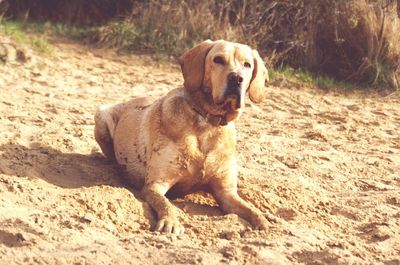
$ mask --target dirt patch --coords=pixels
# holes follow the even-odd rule
[[[183,83],[178,65],[157,63],[147,56],[116,56],[110,50],[96,50],[70,43],[56,42],[54,56],[47,58],[37,58],[33,64],[0,65],[0,217],[0,263],[21,264],[37,263],[42,264],[76,263],[97,264],[285,264],[293,263],[318,264],[380,263],[395,264],[400,263],[400,206],[398,199],[400,192],[400,127],[399,94],[394,94],[384,98],[361,92],[322,91],[305,87],[267,87],[267,101],[259,105],[248,104],[244,115],[238,124],[239,193],[265,212],[270,212],[281,219],[281,223],[272,225],[268,231],[254,231],[248,223],[235,215],[222,215],[211,197],[195,193],[173,202],[181,211],[181,218],[187,233],[179,238],[152,233],[151,228],[155,222],[153,214],[138,192],[121,181],[118,171],[102,156],[93,136],[93,114],[97,105],[117,103],[136,96],[148,95],[158,97]]]

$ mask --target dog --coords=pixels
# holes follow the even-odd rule
[[[139,98],[109,107],[99,106],[95,115],[95,138],[106,157],[117,162],[123,169],[135,188],[140,189],[145,200],[157,214],[158,221],[154,230],[165,233],[179,235],[184,232],[184,227],[179,223],[177,210],[167,197],[179,197],[202,189],[211,193],[224,213],[234,213],[251,223],[257,229],[267,229],[270,214],[264,214],[251,204],[243,200],[237,193],[236,131],[234,123],[243,111],[246,91],[254,103],[261,103],[265,96],[265,83],[268,79],[268,72],[258,52],[246,45],[222,40],[215,41],[207,40],[185,52],[179,60],[184,80],[183,87],[172,90],[163,97],[156,100],[148,98]]]

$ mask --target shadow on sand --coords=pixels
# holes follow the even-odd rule
[[[73,188],[88,187],[102,185],[106,185],[127,188],[139,200],[143,202],[143,198],[138,190],[134,189],[124,177],[123,173],[116,165],[105,158],[102,154],[98,152],[86,155],[77,153],[64,153],[58,150],[40,143],[33,143],[28,147],[17,144],[5,144],[0,146],[0,173],[13,176],[32,178],[39,178],[51,184],[64,188]],[[188,214],[199,215],[208,215],[212,216],[221,215],[218,207],[204,204],[187,201],[181,199],[173,203]],[[191,196],[202,196],[197,194]]]
[[[75,153],[64,153],[51,147],[45,146],[39,143],[32,143],[29,148],[18,144],[5,144],[0,146],[0,155],[2,162],[0,162],[0,173],[22,177],[35,178],[40,178],[49,183],[64,188],[71,188],[88,187],[96,185],[125,186],[125,184],[119,175],[118,169],[104,157],[99,153],[95,153],[87,155]]]

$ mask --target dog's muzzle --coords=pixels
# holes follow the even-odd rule
[[[230,104],[232,109],[237,109],[241,108],[241,100],[243,77],[239,74],[235,72],[231,72],[228,76],[227,89],[225,94],[226,96],[226,102]]]

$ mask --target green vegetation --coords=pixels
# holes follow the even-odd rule
[[[18,43],[24,43],[28,42],[28,37],[22,29],[21,25],[18,23],[7,21],[2,20],[0,26],[0,31],[2,35],[6,35],[11,37]]]
[[[19,21],[24,30],[30,32],[45,35],[53,35],[61,37],[66,37],[81,40],[85,38],[89,35],[89,27],[81,27],[69,25],[61,23],[55,23],[47,21],[48,22],[39,22],[35,21],[23,22]]]
[[[0,18],[0,34],[8,36],[13,39],[16,43],[21,44],[28,45],[41,54],[51,54],[53,48],[48,39],[53,36],[64,37],[73,39],[82,40],[88,37],[90,33],[89,28],[73,26],[60,23],[44,22],[25,20],[8,20]]]
[[[9,21],[2,20],[0,26],[0,34],[5,35],[10,37],[17,43],[31,46],[35,50],[42,54],[48,54],[52,52],[53,48],[46,38],[42,36],[32,36],[28,34],[24,28],[21,23]]]
[[[354,84],[337,80],[331,77],[322,75],[318,75],[305,70],[297,70],[290,67],[283,67],[285,68],[270,70],[269,72],[271,81],[287,80],[291,81],[295,83],[301,83],[315,85],[322,88],[333,88],[352,89],[356,87]]]
[[[0,23],[1,33],[9,35],[17,40],[24,41],[27,36],[27,34],[34,33],[37,35],[46,36],[54,36],[66,37],[76,39],[83,39],[89,35],[89,27],[81,27],[63,24],[62,23],[44,22],[35,21],[27,20],[18,20],[0,19]]]

